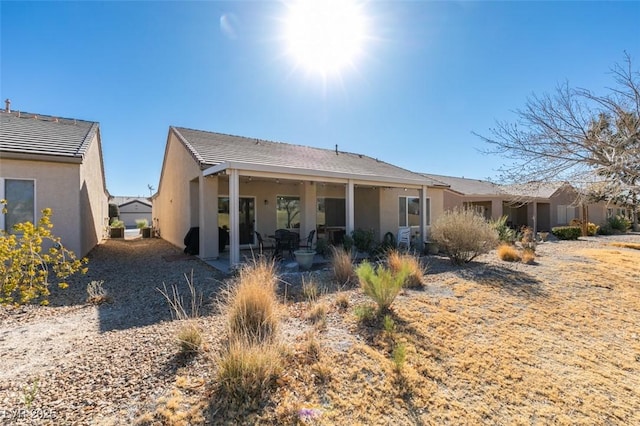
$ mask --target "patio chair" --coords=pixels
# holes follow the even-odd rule
[[[398,231],[397,240],[397,247],[400,248],[401,246],[405,246],[408,251],[410,248],[410,234],[411,228],[409,227],[400,227]]]
[[[255,231],[255,233],[258,243],[259,253],[260,255],[264,254],[265,244],[261,234],[257,231]],[[270,250],[274,248],[273,245],[271,245],[267,247],[266,248]]]
[[[316,231],[317,230],[311,230],[304,244],[299,244],[299,248],[305,248],[309,250],[313,249],[313,241]],[[301,243],[304,240],[300,240]]]

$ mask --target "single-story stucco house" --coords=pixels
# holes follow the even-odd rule
[[[229,259],[232,266],[240,262],[240,249],[257,245],[255,230],[266,236],[273,235],[276,229],[293,229],[303,239],[314,229],[321,238],[331,240],[359,228],[373,231],[378,240],[388,232],[397,234],[399,228],[409,226],[416,242],[425,241],[432,216],[443,212],[443,189],[447,186],[421,175],[364,155],[328,149],[322,149],[170,126],[168,134],[158,191],[153,197],[153,217],[162,237],[176,246],[182,246],[185,235],[193,227],[199,227],[199,257],[213,260],[219,256],[219,228],[229,228]]]
[[[99,124],[95,122],[29,113],[11,111],[9,100],[6,108],[0,112],[0,198],[7,200],[7,214],[0,214],[0,228],[10,233],[14,224],[26,221],[38,222],[42,208],[52,208],[53,235],[61,237],[62,244],[79,256],[84,256],[97,244],[103,240],[108,216],[108,193],[106,187],[102,155]]]
[[[146,220],[149,226],[152,226],[152,203],[149,198],[145,197],[115,196],[110,198],[110,203],[118,206],[119,215],[119,219],[123,221],[126,228],[135,228],[137,225],[137,220]]]

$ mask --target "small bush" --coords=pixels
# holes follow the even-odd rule
[[[607,223],[608,223],[609,227],[615,231],[618,231],[623,233],[627,231],[631,226],[631,222],[625,217],[620,215],[616,215],[608,219]]]
[[[452,211],[448,211],[438,218],[432,227],[432,238],[439,243],[440,247],[444,250],[454,264],[461,264],[469,262],[481,254],[486,253],[496,247],[498,240],[498,233],[485,219],[482,215],[471,209],[459,209],[457,208]]]
[[[500,218],[494,221],[490,222],[492,227],[495,229],[498,234],[499,241],[507,243],[514,243],[516,239],[516,234],[515,230],[510,228],[507,224],[508,216],[505,215]]]
[[[87,291],[88,295],[87,302],[92,304],[99,305],[112,301],[106,290],[104,290],[103,285],[104,281],[100,280],[101,281],[91,281],[87,286]]]
[[[533,229],[527,226],[522,228],[520,235],[520,242],[523,248],[535,251],[536,247],[536,242],[534,236]]]
[[[24,304],[39,299],[42,305],[48,304],[50,271],[59,280],[58,287],[67,289],[68,285],[64,280],[77,272],[84,274],[87,270],[85,266],[87,258],[77,259],[74,253],[63,246],[59,237],[55,237],[52,232],[53,224],[51,223],[52,209],[46,208],[41,211],[41,217],[36,226],[30,222],[19,223],[14,226],[15,233],[10,233],[0,230],[0,304]],[[0,208],[6,214],[6,200],[0,200]],[[43,241],[48,241],[51,246],[48,250],[42,250]]]
[[[271,340],[276,333],[279,319],[279,307],[275,292],[276,288],[276,277],[274,263],[259,259],[253,263],[244,266],[240,269],[237,285],[230,290],[228,297],[228,314],[231,336],[235,338],[244,338],[254,342],[258,342]]]
[[[373,230],[356,229],[352,233],[353,244],[359,252],[370,252],[374,244],[375,239],[375,235]]]
[[[425,276],[425,270],[420,263],[419,258],[410,254],[403,254],[396,250],[390,250],[387,259],[387,263],[389,267],[394,273],[398,273],[405,268],[408,270],[408,274],[404,284],[405,287],[412,288],[420,288],[424,287]]]
[[[587,236],[594,236],[598,233],[599,226],[594,224],[594,223],[589,222],[588,224],[587,222]],[[570,221],[569,226],[579,226],[582,230],[583,222],[581,219],[575,218]]]
[[[523,251],[521,258],[522,263],[529,264],[535,263],[534,262],[536,257],[535,253],[536,252],[530,249],[526,248]]]
[[[502,244],[498,247],[497,252],[498,258],[504,261],[513,262],[517,262],[521,260],[521,256],[515,246],[507,244]]]
[[[376,320],[377,316],[376,312],[375,307],[369,304],[359,305],[354,308],[354,313],[359,322],[370,323],[374,322]]]
[[[262,344],[254,345],[241,340],[233,340],[222,353],[216,363],[218,367],[217,378],[223,395],[233,401],[242,402],[260,398],[274,386],[276,379],[282,374],[282,359],[279,350],[273,344]]]
[[[615,232],[607,222],[606,224],[602,225],[598,230],[598,234],[607,236],[608,235],[613,235]]]
[[[391,316],[389,315],[384,315],[382,323],[384,331],[388,333],[388,334],[392,334],[395,330],[396,326],[395,322]]]
[[[332,254],[332,268],[335,280],[341,285],[347,285],[355,282],[355,274],[352,261],[351,252],[342,250],[338,248],[333,247],[331,248]]]
[[[324,258],[329,254],[329,246],[326,240],[322,238],[318,238],[316,241],[316,245],[315,249],[316,253],[320,255]]]
[[[146,219],[136,219],[135,221],[137,229],[147,228],[148,226],[148,220]]]
[[[375,269],[370,263],[365,261],[356,268],[356,273],[360,281],[361,286],[365,294],[372,298],[378,306],[379,312],[384,312],[388,310],[398,294],[401,290],[409,274],[409,268],[404,263],[401,270],[395,273],[390,269],[380,266]]]
[[[110,225],[111,228],[124,228],[125,226],[124,222],[121,220],[117,219],[113,219]]]
[[[582,232],[580,226],[561,226],[559,227],[554,227],[551,231],[554,236],[561,240],[577,240],[581,236]]]
[[[405,363],[406,359],[406,345],[402,343],[397,343],[392,352],[392,361],[393,359],[395,369],[399,372],[403,367]]]
[[[186,353],[193,353],[197,352],[200,347],[202,343],[202,338],[200,330],[196,324],[188,320],[184,325],[182,325],[178,332],[177,337],[181,352]]]

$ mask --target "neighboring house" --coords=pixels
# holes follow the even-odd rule
[[[489,220],[495,220],[506,214],[508,224],[516,229],[523,226],[535,227],[537,231],[548,231],[554,226],[568,225],[573,219],[582,217],[582,210],[577,202],[579,195],[569,183],[563,182],[519,184],[515,185],[499,185],[489,181],[423,173],[424,176],[449,186],[444,191],[444,210],[450,210],[456,207],[472,207],[482,214]],[[596,218],[588,217],[592,222],[595,218],[600,223],[599,214],[595,214]],[[595,212],[601,211],[594,205],[589,207]]]
[[[219,254],[218,239],[219,227],[229,227],[229,257],[232,265],[240,262],[240,248],[256,245],[255,230],[264,235],[273,235],[276,229],[287,228],[298,232],[303,240],[314,229],[323,238],[335,241],[345,234],[359,228],[373,230],[379,240],[388,232],[397,234],[399,227],[410,226],[423,242],[426,236],[432,213],[443,212],[442,192],[446,185],[417,174],[367,156],[334,150],[321,149],[170,126],[158,191],[153,198],[153,216],[163,238],[178,246],[183,246],[183,239],[191,227],[199,227],[200,238],[199,255],[203,258],[217,258]]]
[[[125,227],[130,228],[135,228],[137,225],[136,220],[142,220],[146,219],[149,226],[152,226],[152,204],[149,198],[143,197],[114,196],[110,198],[110,203],[117,205],[119,210],[119,219],[125,223]]]
[[[0,197],[7,200],[7,214],[0,214],[0,228],[10,231],[14,224],[25,221],[38,222],[42,208],[51,208],[53,212],[52,219],[54,235],[61,237],[63,245],[79,256],[84,256],[97,244],[102,241],[108,213],[108,193],[106,189],[99,126],[98,122],[62,118],[22,112],[11,112],[7,101],[7,109],[0,112]]]

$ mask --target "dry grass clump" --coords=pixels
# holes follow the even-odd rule
[[[498,258],[504,261],[511,262],[521,262],[527,264],[533,264],[536,257],[534,248],[526,247],[520,252],[515,246],[507,244],[503,244],[498,247],[497,252]]]
[[[310,309],[307,315],[307,319],[313,324],[322,326],[322,325],[326,324],[326,319],[328,308],[325,303],[317,303]]]
[[[398,274],[404,268],[408,269],[408,274],[404,284],[405,287],[410,288],[420,288],[424,287],[425,278],[424,277],[426,271],[421,264],[419,258],[411,254],[401,253],[397,250],[391,250],[388,254],[387,259],[387,263],[392,272]]]
[[[350,303],[348,294],[344,292],[342,292],[337,295],[335,300],[335,304],[339,309],[343,310],[348,308]]]
[[[318,297],[318,286],[315,280],[311,276],[306,280],[303,274],[302,279],[302,292],[304,297],[310,302],[316,301]]]
[[[201,332],[199,328],[196,323],[192,321],[188,321],[183,325],[180,328],[177,335],[178,344],[179,344],[181,352],[186,354],[193,353],[197,352],[200,347],[202,343],[202,337]]]
[[[253,344],[243,340],[233,340],[217,359],[218,370],[217,379],[223,395],[231,401],[239,403],[253,399],[262,398],[275,384],[276,379],[282,374],[283,367],[281,354],[278,347],[270,343]]]
[[[610,243],[611,247],[612,246],[624,248],[628,248],[633,249],[640,250],[640,243],[617,242]]]
[[[341,285],[347,285],[356,282],[356,276],[354,271],[352,258],[350,253],[340,248],[331,247],[331,264],[335,280]]]
[[[242,338],[255,342],[259,342],[272,339],[276,332],[279,320],[279,305],[275,293],[277,280],[274,263],[260,259],[241,268],[237,285],[229,291],[228,300],[228,315],[231,338]]]
[[[519,252],[515,246],[508,244],[502,244],[498,247],[497,252],[498,258],[504,261],[513,262],[517,262],[521,260],[521,256]]]
[[[536,256],[535,252],[533,249],[529,248],[525,248],[523,251],[521,258],[522,263],[529,264],[533,264],[535,260]]]
[[[452,263],[457,265],[469,262],[481,254],[486,253],[495,248],[498,242],[498,234],[491,224],[486,221],[484,217],[473,209],[459,209],[457,208],[451,211],[447,211],[436,220],[432,227],[431,232],[432,238],[439,243],[449,257]]]

